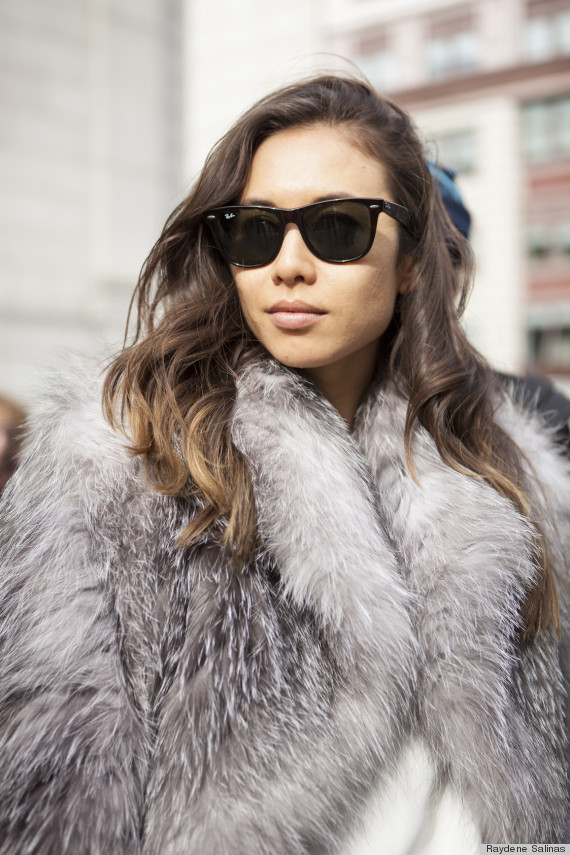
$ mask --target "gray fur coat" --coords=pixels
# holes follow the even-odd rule
[[[352,434],[329,403],[295,374],[270,361],[251,368],[239,381],[232,436],[251,467],[259,518],[260,548],[245,568],[235,568],[212,534],[185,551],[175,547],[175,537],[193,510],[188,502],[151,491],[140,460],[127,455],[123,440],[102,419],[98,386],[82,379],[60,388],[40,413],[27,458],[7,490],[0,510],[0,854],[5,855],[279,855],[335,853],[361,816],[369,794],[398,763],[399,752],[411,733],[423,738],[440,776],[456,789],[479,825],[483,842],[563,842],[566,812],[564,649],[551,634],[521,654],[512,643],[518,604],[534,574],[529,526],[492,488],[445,467],[425,431],[416,432],[414,457],[419,483],[410,478],[402,448],[406,405],[389,383],[372,390],[360,408]],[[544,491],[533,488],[534,511],[546,528],[550,557],[558,573],[563,615],[568,611],[567,553],[570,474],[545,433],[507,399],[497,415],[540,473]]]

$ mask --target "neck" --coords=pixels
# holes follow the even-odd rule
[[[310,377],[323,394],[333,404],[351,429],[358,406],[372,379],[376,370],[378,351],[378,341],[375,340],[355,353],[330,365],[304,369],[304,373]]]

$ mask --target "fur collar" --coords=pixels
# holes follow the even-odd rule
[[[422,428],[416,431],[413,454],[419,484],[408,473],[403,446],[406,403],[391,384],[373,389],[359,410],[353,435],[335,409],[307,382],[275,363],[251,368],[240,384],[234,422],[234,440],[246,457],[253,473],[263,543],[280,568],[284,590],[297,605],[313,609],[328,627],[337,655],[351,657],[364,678],[375,715],[354,715],[365,740],[401,745],[406,725],[397,732],[387,723],[397,720],[396,708],[414,710],[413,727],[426,741],[439,772],[449,776],[474,813],[486,840],[544,840],[559,826],[564,812],[564,776],[559,767],[563,749],[559,722],[546,734],[541,720],[542,706],[559,709],[563,695],[553,642],[539,644],[533,654],[520,654],[513,644],[520,600],[535,577],[530,526],[511,505],[485,483],[462,475],[443,464],[430,436]],[[520,412],[505,402],[500,417],[524,448],[532,436],[532,459],[552,471],[552,452]],[[521,675],[521,663],[532,673],[537,658],[549,667],[552,685],[542,687],[539,708],[532,710],[531,674]],[[383,748],[382,757],[393,757],[394,751]],[[513,697],[531,707],[520,708]],[[569,497],[566,479],[562,491]]]
[[[251,468],[262,544],[246,567],[235,568],[213,534],[186,550],[175,548],[176,536],[194,508],[187,502],[149,491],[141,462],[126,454],[123,441],[101,418],[99,388],[86,390],[85,370],[57,390],[41,413],[26,460],[3,497],[0,538],[0,640],[0,724],[0,788],[0,852],[61,852],[67,855],[178,855],[183,852],[242,855],[327,855],[339,850],[372,792],[397,765],[400,752],[412,733],[422,738],[441,778],[457,789],[481,830],[483,842],[560,842],[566,809],[564,689],[556,639],[548,636],[522,653],[513,646],[519,603],[534,576],[529,525],[486,483],[460,475],[443,464],[429,435],[418,428],[412,448],[419,484],[410,477],[402,451],[406,403],[390,383],[374,385],[358,412],[354,432],[309,382],[269,359],[251,366],[239,380],[232,426],[233,439]],[[496,414],[542,478],[542,491],[529,467],[529,493],[556,568],[567,631],[570,471],[542,429],[505,397]]]

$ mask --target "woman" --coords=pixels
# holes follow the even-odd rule
[[[476,853],[479,842],[561,841],[566,815],[564,681],[559,661],[557,583],[562,617],[566,617],[569,475],[546,433],[510,401],[466,340],[457,319],[466,297],[468,258],[461,269],[450,260],[424,154],[407,114],[356,80],[322,76],[276,92],[252,107],[213,150],[192,192],[169,219],[139,281],[137,338],[110,365],[102,390],[107,422],[99,415],[101,394],[81,376],[53,397],[3,505],[2,638],[0,783],[4,853],[283,853],[430,852],[429,836]],[[370,828],[377,826],[380,843],[372,850]]]

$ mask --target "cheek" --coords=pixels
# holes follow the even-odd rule
[[[248,288],[248,282],[243,280],[245,278],[242,273],[234,275],[234,282],[236,286],[238,297],[243,314],[248,319],[251,315],[253,309],[254,295],[254,291],[250,282]]]
[[[382,299],[380,304],[377,300],[374,305],[370,305],[368,311],[359,312],[357,316],[353,316],[346,326],[346,338],[357,346],[361,346],[381,337],[384,333],[389,325],[393,314],[393,303]]]
[[[359,292],[354,294],[347,306],[347,323],[351,321],[355,328],[367,333],[381,335],[389,324],[392,318],[398,289],[395,278],[391,277],[387,279],[380,274],[369,281]]]
[[[234,280],[240,304],[245,321],[248,327],[255,337],[263,343],[264,333],[261,325],[264,319],[264,314],[262,310],[262,301],[260,296],[260,289],[255,280],[254,271],[249,271],[241,270],[238,274],[234,274]]]

